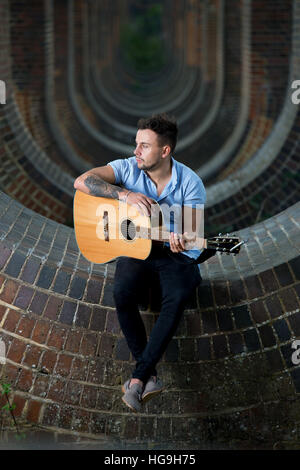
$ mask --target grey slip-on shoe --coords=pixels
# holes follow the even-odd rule
[[[156,395],[157,395],[163,391],[163,384],[161,380],[157,378],[155,382],[153,378],[154,377],[150,377],[147,382],[145,386],[144,390],[142,394],[142,402],[144,403]]]
[[[130,379],[126,381],[122,387],[122,390],[124,394],[122,398],[122,401],[131,409],[135,412],[139,412],[141,409],[141,405],[142,387],[138,384],[132,384],[129,388],[130,380]]]

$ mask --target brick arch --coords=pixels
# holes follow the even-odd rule
[[[1,273],[0,313],[1,339],[6,343],[7,359],[2,374],[12,385],[18,414],[26,420],[51,430],[58,429],[86,436],[159,441],[163,434],[165,441],[182,442],[188,426],[187,439],[197,444],[210,438],[211,426],[216,426],[214,438],[222,440],[228,431],[231,439],[237,438],[254,439],[257,433],[265,440],[280,439],[298,422],[299,417],[293,404],[300,392],[299,367],[291,362],[292,341],[300,335],[299,310],[299,246],[298,237],[299,203],[264,223],[243,230],[240,235],[251,239],[238,258],[216,256],[202,265],[203,283],[185,311],[182,321],[159,366],[167,387],[159,399],[149,402],[144,411],[134,417],[122,406],[120,386],[130,372],[133,362],[118,325],[112,295],[114,264],[93,266],[82,258],[76,247],[74,231],[27,210],[1,193],[1,243],[0,247]],[[158,314],[149,308],[142,313],[148,333]],[[288,418],[287,422],[281,422],[283,410]],[[283,435],[277,428],[279,421]],[[264,429],[259,425],[263,419]]]
[[[293,340],[300,337],[299,310],[299,210],[296,173],[299,157],[299,112],[294,112],[292,120],[277,120],[283,127],[288,126],[287,136],[275,150],[273,159],[260,174],[226,198],[221,195],[208,207],[207,234],[215,235],[218,229],[238,230],[240,237],[249,240],[238,257],[215,256],[201,266],[203,283],[187,306],[180,325],[159,366],[167,388],[160,398],[149,403],[142,414],[132,415],[122,405],[120,386],[130,373],[133,362],[118,325],[112,296],[114,263],[104,266],[90,264],[79,254],[72,228],[60,223],[72,212],[72,183],[75,173],[85,161],[83,153],[68,154],[68,148],[52,138],[44,120],[37,122],[36,116],[45,112],[42,101],[24,81],[12,80],[12,69],[2,63],[0,70],[14,99],[1,108],[1,176],[0,213],[0,337],[6,344],[7,362],[1,368],[1,377],[11,383],[18,418],[51,431],[108,440],[112,438],[142,442],[190,443],[201,447],[203,442],[240,440],[264,443],[290,438],[300,419],[297,403],[300,391],[300,368],[291,361]],[[266,120],[258,120],[252,107],[252,129],[247,128],[234,164],[254,163],[253,148],[260,150],[268,133],[257,134],[257,127]],[[263,101],[261,107],[272,120],[282,116],[282,87],[273,105]],[[152,304],[142,312],[148,333],[156,318],[159,305]],[[15,176],[37,206],[28,205],[11,185]],[[42,75],[36,77],[36,89],[41,90],[45,70],[44,57],[39,51],[37,58]],[[54,2],[34,2],[36,18]],[[10,21],[1,30],[0,43],[7,44]],[[260,203],[271,191],[273,198],[262,213]],[[51,64],[50,30],[44,44]],[[61,106],[61,117],[67,121],[70,108]],[[287,57],[282,62],[282,80],[286,80]],[[224,194],[232,180],[226,179],[220,182]],[[22,54],[18,54],[16,45],[15,64],[21,64]],[[227,78],[237,76],[238,71],[232,67]],[[64,31],[55,40],[64,45]],[[45,215],[42,211],[43,202],[51,209]],[[229,106],[222,118],[233,116]],[[2,3],[3,17],[9,12]],[[255,145],[246,151],[242,144]],[[211,80],[215,64],[210,64]],[[24,76],[30,71],[25,63]],[[56,26],[62,25],[56,15]],[[55,104],[59,107],[60,94]]]

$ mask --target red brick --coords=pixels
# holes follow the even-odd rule
[[[98,339],[98,335],[93,333],[86,333],[88,334],[84,334],[80,348],[80,353],[85,355],[94,356],[95,356],[97,349]]]
[[[18,377],[19,373],[19,367],[12,364],[8,364],[8,362],[5,366],[5,375],[1,377],[2,382],[7,383],[8,383],[13,387],[14,387]]]
[[[73,358],[74,357],[63,354],[60,354],[56,365],[55,372],[57,374],[65,377],[69,375],[71,370],[72,362]]]
[[[138,437],[139,431],[139,419],[135,417],[129,417],[128,420],[126,420],[124,427],[124,437],[126,437],[126,439],[135,439],[137,435]],[[168,437],[170,436],[165,436]]]
[[[97,434],[105,434],[106,430],[106,416],[101,413],[92,413],[91,415],[90,424],[91,428],[91,432]]]
[[[51,376],[50,375],[42,374],[41,373],[36,375],[34,384],[32,392],[33,395],[45,398],[47,394],[50,380]]]
[[[59,412],[60,408],[58,404],[48,403],[45,406],[42,423],[43,425],[56,426],[58,422]]]
[[[66,388],[65,400],[64,398],[65,403],[75,405],[79,405],[83,387],[83,385],[75,382],[69,381]]]
[[[41,364],[41,368],[43,367],[49,371],[49,373],[52,373],[54,369],[55,364],[57,359],[57,353],[52,351],[47,351],[49,350],[45,351],[42,357]]]
[[[82,410],[77,410],[73,420],[72,427],[75,431],[80,432],[89,432],[90,413],[86,411]]]
[[[48,321],[40,320],[38,320],[35,325],[33,331],[32,336],[32,340],[33,340],[41,344],[45,344],[46,342],[47,336],[50,329],[50,325]]]
[[[30,389],[32,385],[33,381],[33,374],[31,370],[27,370],[23,369],[20,374],[17,386],[20,390],[28,392]]]
[[[115,344],[115,339],[114,337],[103,334],[101,338],[99,353],[102,356],[112,357],[113,351]]]
[[[71,427],[74,410],[73,407],[67,405],[65,406],[61,406],[61,410],[60,414],[59,421],[58,425],[63,428],[66,429],[70,429]]]
[[[26,402],[26,399],[23,397],[17,394],[15,394],[12,399],[10,396],[9,398],[11,406],[13,403],[15,406],[14,410],[13,411],[15,417],[17,417],[21,416],[22,413]]]
[[[50,346],[54,347],[59,350],[61,350],[65,341],[65,340],[67,333],[66,329],[63,328],[57,325],[53,325],[47,342],[48,346]]]
[[[112,392],[111,390],[102,388],[99,392],[97,402],[97,406],[95,407],[99,410],[107,410],[105,411],[111,410],[113,405]]]
[[[88,380],[89,382],[94,383],[100,384],[103,383],[104,375],[104,366],[105,368],[103,361],[98,358],[92,361],[91,361],[89,369]]]
[[[3,318],[7,307],[0,305],[0,323],[2,319]]]
[[[64,392],[66,384],[66,382],[60,379],[55,377],[51,381],[47,397],[48,398],[55,401],[62,402],[64,397]]]
[[[65,350],[67,350],[76,353],[74,352],[79,352],[81,341],[81,339],[83,335],[82,331],[78,330],[70,330],[68,333],[67,342],[66,340]]]
[[[23,365],[24,364],[30,367],[33,365],[38,366],[40,355],[41,357],[42,352],[41,348],[37,346],[29,344],[26,348],[25,356],[23,361]]]
[[[3,329],[11,332],[15,332],[15,330],[20,319],[21,315],[17,311],[13,310],[10,309],[6,317],[5,321],[3,325]]]
[[[40,412],[42,405],[42,403],[38,401],[34,400],[30,400],[28,404],[27,416],[27,420],[31,422],[38,423],[39,421]]]
[[[85,381],[87,377],[87,369],[88,371],[87,365],[87,361],[79,358],[75,358],[73,361],[72,367],[71,374],[70,378],[74,380],[81,380]]]
[[[81,406],[89,408],[94,408],[96,407],[97,397],[97,388],[95,387],[89,386],[85,386],[83,390],[82,396],[81,399]]]
[[[6,280],[3,291],[0,295],[1,300],[2,300],[7,303],[12,304],[15,297],[17,291],[19,287],[19,284],[13,281],[8,279],[9,280]]]
[[[8,350],[7,354],[7,358],[17,363],[21,363],[22,358],[26,348],[26,343],[16,338],[14,338]]]
[[[44,314],[43,316],[52,320],[56,320],[58,317],[60,312],[61,306],[63,301],[60,299],[53,296],[51,296],[45,309]]]
[[[29,338],[30,338],[32,331],[36,321],[35,319],[32,319],[25,316],[22,316],[18,326],[16,333],[24,337]]]

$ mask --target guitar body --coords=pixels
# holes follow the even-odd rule
[[[152,245],[151,239],[135,238],[135,230],[141,228],[147,230],[151,228],[150,217],[141,215],[134,206],[122,202],[118,200],[92,196],[77,190],[74,197],[74,206],[73,210],[75,235],[79,250],[86,259],[91,262],[101,264],[109,262],[121,256],[126,256],[139,259],[145,259],[149,256]]]

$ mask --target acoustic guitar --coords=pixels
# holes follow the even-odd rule
[[[170,233],[164,225],[163,216],[160,206],[156,203],[150,217],[141,214],[135,206],[114,199],[92,196],[77,190],[74,196],[74,205],[73,210],[75,234],[78,247],[81,253],[88,261],[99,264],[107,263],[121,256],[125,256],[140,259],[145,259],[149,256],[152,246],[152,241],[168,242]],[[206,239],[191,234],[191,237],[185,236],[185,249],[209,249],[229,254],[238,254],[241,246],[244,242],[234,236],[220,236]]]

